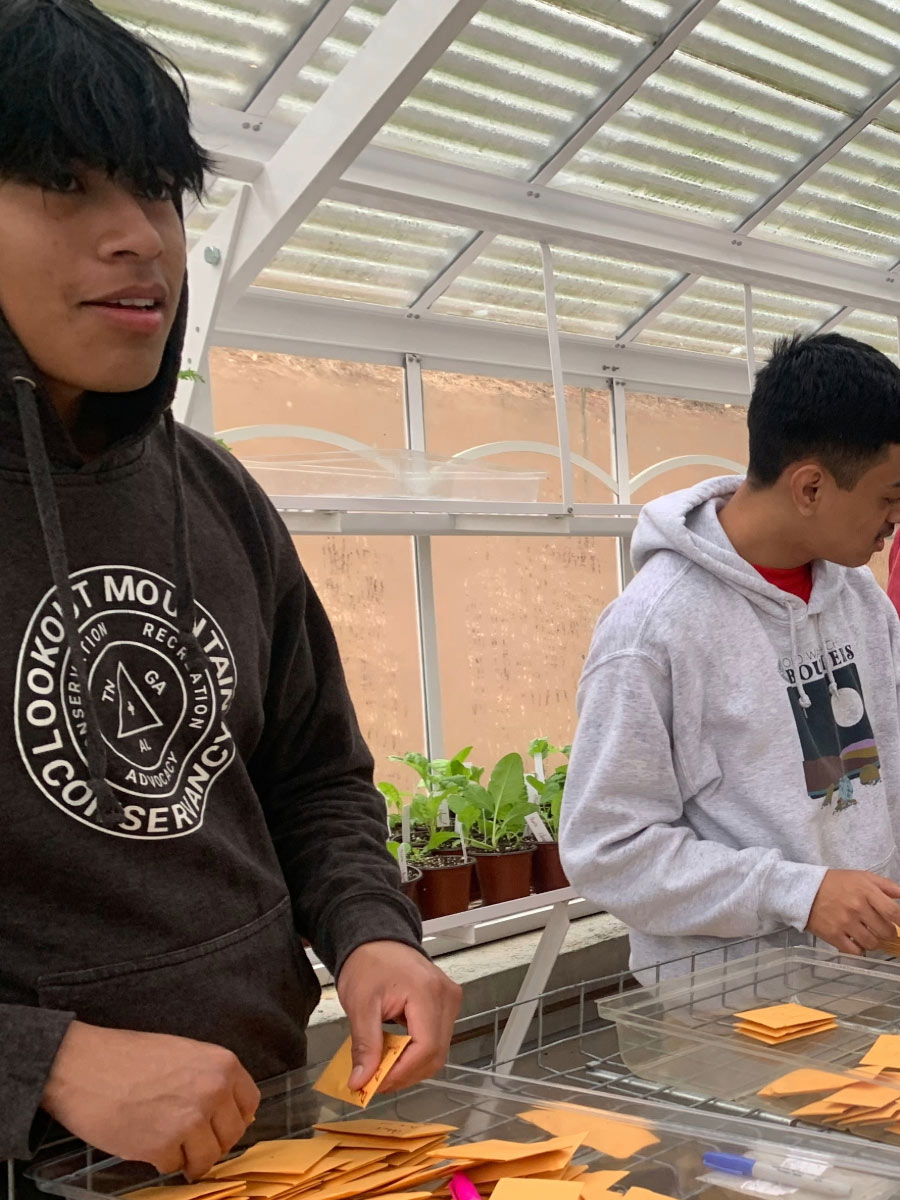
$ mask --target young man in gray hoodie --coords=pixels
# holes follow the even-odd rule
[[[900,621],[866,565],[900,521],[900,370],[875,348],[836,334],[782,340],[757,378],[749,410],[748,478],[716,478],[646,505],[632,543],[637,576],[598,622],[578,693],[579,721],[564,799],[561,840],[564,864],[574,887],[630,925],[633,969],[672,960],[736,939],[771,934],[786,927],[816,935],[844,952],[860,955],[900,923],[900,704]]]

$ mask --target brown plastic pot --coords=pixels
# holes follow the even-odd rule
[[[497,853],[487,852],[473,852],[483,901],[485,905],[497,904],[529,895],[531,888],[534,847],[524,849]]]
[[[469,899],[471,904],[481,899],[481,893],[477,873],[474,869],[471,876]],[[461,847],[442,847],[440,853],[444,857],[451,857],[462,860],[462,851]],[[472,861],[471,856],[471,851],[468,851],[469,861]]]
[[[422,876],[422,872],[418,867],[412,866],[408,866],[408,880],[404,883],[401,882],[401,889],[408,898],[416,902],[417,898],[419,885]]]
[[[416,898],[423,920],[427,920],[466,911],[469,906],[471,879],[474,869],[473,862],[462,862],[448,858],[443,860],[437,859],[434,865],[423,865]]]
[[[568,887],[569,883],[561,864],[559,846],[558,842],[544,843],[538,842],[535,847],[535,854],[533,866],[533,878],[534,892],[539,893],[546,892]]]

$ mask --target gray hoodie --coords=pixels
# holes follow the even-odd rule
[[[560,840],[566,871],[577,890],[630,925],[633,969],[708,949],[722,941],[772,933],[782,927],[803,929],[827,867],[867,870],[900,880],[898,789],[900,785],[900,621],[870,571],[816,561],[810,605],[770,584],[733,549],[717,514],[742,480],[721,477],[649,504],[642,511],[632,548],[638,576],[600,618],[578,691],[579,721],[565,793]]]

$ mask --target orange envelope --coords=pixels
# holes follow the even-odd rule
[[[222,1180],[244,1179],[248,1175],[258,1174],[269,1178],[281,1176],[301,1178],[333,1149],[333,1142],[324,1138],[261,1141],[237,1157],[213,1167],[207,1174],[207,1179]]]
[[[827,1020],[834,1021],[834,1014],[793,1003],[789,1003],[751,1010],[742,1011],[735,1014],[737,1018],[775,1031],[790,1030]]]
[[[627,1176],[628,1171],[604,1170],[602,1171],[592,1172],[581,1177],[579,1181],[582,1188],[582,1200],[607,1200],[610,1194],[609,1189]]]
[[[321,1122],[316,1124],[314,1129],[325,1132],[394,1140],[404,1143],[407,1139],[417,1140],[455,1132],[457,1127],[449,1125],[435,1124],[419,1124],[412,1122],[381,1120],[373,1118],[361,1118],[347,1121]]]
[[[191,1184],[144,1188],[125,1194],[123,1200],[176,1200],[199,1200],[208,1196],[225,1198],[238,1195],[245,1190],[245,1182],[220,1183],[209,1180]]]
[[[879,1066],[883,1068],[900,1068],[900,1035],[885,1034],[878,1037],[873,1045],[861,1061],[861,1066]]]
[[[584,1144],[613,1158],[626,1159],[658,1142],[659,1138],[638,1123],[625,1118],[613,1119],[597,1114],[596,1110],[551,1110],[537,1109],[519,1113],[518,1117],[549,1132],[559,1134],[580,1132]]]
[[[314,1089],[322,1094],[362,1108],[367,1106],[392,1067],[411,1040],[410,1036],[385,1033],[382,1060],[372,1079],[362,1089],[350,1091],[348,1081],[353,1068],[350,1037],[345,1041],[314,1085]]]
[[[822,1070],[808,1069],[799,1069],[780,1077],[760,1090],[758,1094],[762,1096],[790,1096],[822,1092],[845,1087],[853,1077],[848,1074],[839,1074]]]
[[[444,1147],[438,1150],[433,1151],[431,1157],[445,1159],[465,1159],[476,1162],[497,1163],[510,1162],[567,1149],[575,1139],[570,1137],[544,1140],[528,1143],[505,1141],[496,1139]],[[576,1148],[583,1138],[576,1142]]]
[[[492,1192],[492,1200],[580,1200],[582,1191],[580,1183],[575,1182],[517,1179],[501,1179]]]
[[[836,1022],[830,1022],[786,1033],[771,1034],[761,1029],[741,1024],[735,1026],[736,1031],[743,1035],[771,1046],[776,1046],[802,1038],[829,1031],[838,1027]]]

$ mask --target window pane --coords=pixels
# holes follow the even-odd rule
[[[699,402],[653,395],[627,393],[627,424],[630,469],[632,479],[649,468],[666,460],[689,455],[707,455],[729,460],[744,467],[747,460],[746,408],[724,404]],[[632,499],[636,503],[644,503],[667,493],[688,487],[707,478],[735,473],[734,466],[709,464],[677,467],[653,478],[633,491]]]
[[[409,769],[389,761],[389,755],[425,749],[412,547],[411,538],[395,536],[365,537],[344,535],[337,537],[295,536],[294,540],[299,555],[333,623],[351,695],[365,736],[376,759],[376,781],[387,780],[408,787]]]
[[[557,450],[558,436],[555,399],[552,384],[539,381],[510,380],[426,370],[422,371],[428,449],[435,454],[451,456],[475,447],[506,441],[535,442]],[[566,396],[571,448],[604,471],[610,473],[609,398],[606,388],[566,387]],[[539,499],[548,504],[562,499],[561,475],[558,456],[546,453],[518,451],[500,453],[481,460],[507,469],[544,472],[547,476],[540,486]],[[575,497],[577,501],[607,503],[615,500],[607,487],[583,468],[574,469]]]
[[[324,430],[379,448],[404,446],[403,372],[401,367],[216,348],[209,353],[216,429],[224,431],[252,425],[297,425]],[[241,457],[320,452],[335,448],[319,441],[305,439],[263,438],[233,443]]]
[[[472,761],[491,767],[505,752],[526,752],[532,737],[547,736],[558,745],[572,740],[575,726],[575,692],[596,620],[605,606],[617,595],[616,538],[455,537],[432,540],[445,744],[448,753],[473,744]]]

